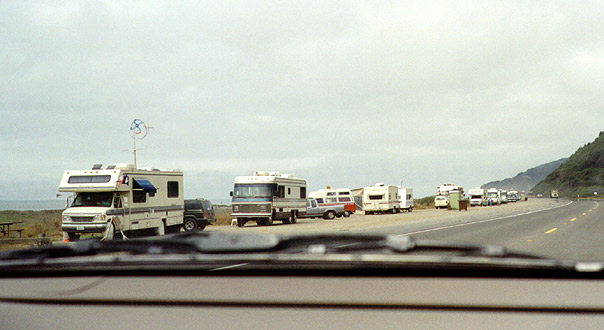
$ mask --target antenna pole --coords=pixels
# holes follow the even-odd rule
[[[137,166],[136,149],[136,137],[133,137],[133,144],[134,146],[133,151],[134,163],[134,167],[135,169],[139,168]]]

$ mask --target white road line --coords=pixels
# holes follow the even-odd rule
[[[490,219],[481,220],[473,222],[452,225],[416,231],[403,234],[395,235],[396,236],[404,236],[421,233],[440,230],[445,229],[459,227],[476,224],[483,223],[500,220],[514,217],[526,215],[544,211],[546,211],[570,205],[574,201],[569,201],[568,203],[545,209],[536,210],[523,213],[515,214],[496,218]]]
[[[249,264],[247,263],[243,263],[239,264],[231,265],[228,266],[220,267],[208,270],[211,271],[219,271],[234,268],[244,266]]]

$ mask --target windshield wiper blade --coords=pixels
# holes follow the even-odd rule
[[[97,255],[115,253],[125,253],[133,255],[198,254],[241,254],[266,253],[275,255],[298,254],[324,255],[333,254],[382,254],[399,255],[404,254],[445,255],[499,258],[520,258],[545,259],[541,257],[529,254],[510,251],[501,246],[429,240],[416,240],[410,236],[403,236],[351,234],[321,234],[286,236],[243,234],[229,234],[206,232],[188,232],[170,235],[117,241],[84,240],[75,243],[0,252],[0,260],[47,259]]]

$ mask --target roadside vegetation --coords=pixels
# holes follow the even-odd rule
[[[532,189],[533,194],[543,194],[543,196],[549,196],[551,189],[557,189],[561,197],[584,197],[604,194],[604,132],[600,132],[599,136],[592,142],[585,145],[577,150],[572,156]]]
[[[214,206],[216,221],[217,222],[212,225],[230,225],[231,223],[231,219],[232,219],[230,215],[231,213],[231,207],[229,206],[223,206],[225,205],[218,206],[214,205]]]
[[[435,196],[428,196],[423,198],[414,200],[414,209],[425,209],[434,208],[434,200]]]
[[[11,226],[11,230],[16,229],[23,229],[22,234],[22,238],[34,238],[45,237],[55,239],[62,239],[61,222],[61,216],[62,210],[23,211],[7,210],[3,211],[0,211],[0,222],[23,222],[21,223],[17,223]],[[18,233],[11,233],[11,238],[18,237]]]

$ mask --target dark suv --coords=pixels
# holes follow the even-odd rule
[[[210,201],[203,199],[192,199],[190,200],[185,200],[185,207],[184,216],[183,227],[185,231],[190,231],[198,229],[203,231],[207,225],[216,222],[214,211],[212,204]]]

